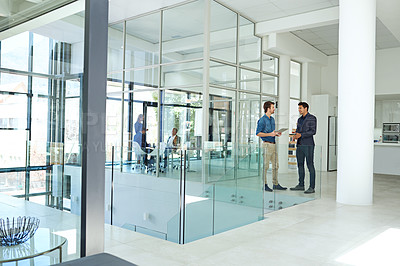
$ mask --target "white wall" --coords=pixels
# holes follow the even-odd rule
[[[307,98],[301,99],[305,101],[311,102],[311,96],[313,95],[324,94],[322,93],[321,80],[321,66],[318,65],[313,63],[307,63],[308,67],[307,73],[302,77],[307,79],[307,83],[305,88],[303,89],[307,90]],[[312,108],[312,106],[310,106],[310,111]]]
[[[394,48],[390,49],[378,50],[376,53],[376,82],[375,95],[398,95],[400,98],[400,91],[397,87],[400,82],[400,76],[398,73],[398,69],[400,69],[400,48]],[[338,56],[328,56],[328,65],[321,68],[321,88],[319,92],[315,89],[311,90],[312,95],[321,94],[325,94],[333,96],[337,96],[338,92]],[[322,118],[319,118],[318,132],[316,137],[317,141],[317,145],[321,145],[325,148],[325,140],[319,138],[320,134],[321,134],[325,137],[324,127],[321,127]],[[382,117],[382,104],[378,100],[377,104],[376,117]],[[308,84],[311,88],[310,84],[313,79],[312,74],[308,74],[307,76],[309,79]],[[378,119],[377,127],[380,127],[381,121],[383,119]],[[311,113],[313,113],[313,107],[316,106],[311,105]],[[327,154],[323,150],[323,155]]]
[[[83,73],[84,49],[84,44],[83,42],[79,42],[77,43],[73,43],[71,46],[71,72],[69,73],[74,74]]]
[[[315,48],[311,46],[307,43],[290,33],[274,33],[264,38],[264,45],[263,49],[272,53],[285,55],[289,55],[291,58],[301,62],[314,62],[323,65],[327,65],[327,56]]]
[[[327,171],[328,145],[328,116],[333,116],[337,115],[337,97],[326,94],[323,95],[313,95],[312,100],[310,106],[310,112],[316,116],[317,120],[317,132],[315,136],[315,143],[317,147],[322,147],[321,171]],[[315,153],[316,159],[315,161],[319,160],[318,155],[320,154],[316,151]]]
[[[394,48],[390,49],[378,50],[376,56],[376,95],[391,94],[400,94],[400,91],[398,87],[400,83],[400,77],[399,73],[400,65],[400,48]]]
[[[376,50],[376,75],[375,80],[376,84],[375,95],[396,94],[400,94],[400,90],[398,88],[398,84],[400,84],[400,77],[399,73],[400,65],[400,48],[391,48],[393,49]],[[329,94],[337,97],[338,79],[338,56],[328,56],[328,64],[326,67],[322,67],[321,72],[321,94]]]
[[[338,56],[329,56],[328,59],[328,64],[326,67],[322,67],[321,70],[321,90],[320,94],[328,94],[333,96],[337,96],[338,94]]]
[[[387,100],[391,99],[390,96],[394,99],[399,99],[400,95],[400,91],[398,88],[398,84],[400,84],[400,76],[398,72],[400,68],[400,48],[392,48],[390,49],[377,50],[376,54],[375,95],[383,96]],[[321,89],[320,94],[328,94],[333,96],[337,96],[338,84],[338,56],[328,56],[328,64],[326,67],[322,67],[321,72]],[[380,128],[382,123],[383,109],[383,105],[381,100],[377,100],[375,107],[375,127]],[[375,136],[376,140],[379,136]],[[313,92],[314,96],[315,92]]]

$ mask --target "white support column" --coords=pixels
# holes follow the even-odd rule
[[[310,103],[311,101],[311,93],[309,90],[308,81],[309,63],[307,62],[303,62],[301,68],[302,66],[301,73],[301,101],[304,101]]]
[[[374,115],[375,77],[375,46],[376,12],[376,0],[340,0],[339,38],[338,94],[338,162],[337,185],[337,201],[344,204],[365,205],[373,204],[373,157],[374,149],[373,145]]]
[[[289,128],[290,102],[290,56],[284,55],[280,56],[279,63],[279,95],[277,115],[277,122],[276,129],[285,128]],[[282,136],[278,138],[278,142],[279,173],[288,173],[288,157],[289,131],[285,131]]]

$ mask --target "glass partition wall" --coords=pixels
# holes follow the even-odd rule
[[[262,105],[265,100],[278,101],[278,56],[262,53],[262,39],[254,35],[254,23],[232,10],[215,1],[207,0],[197,0],[143,15],[109,26],[109,63],[108,68],[106,144],[107,148],[106,190],[107,206],[105,222],[179,243],[185,243],[262,219],[266,207],[264,201],[263,161],[260,141],[256,134],[257,121],[263,114]],[[280,119],[278,107],[275,118]]]
[[[0,72],[0,181],[0,217],[35,216],[41,220],[39,227],[50,228],[50,233],[60,235],[68,239],[68,246],[63,247],[63,259],[71,259],[80,257],[81,170],[81,98],[83,63],[84,11],[73,14],[69,13],[50,23],[38,24],[26,31],[18,33],[10,37],[1,39]],[[33,259],[30,264],[50,265],[59,261],[57,253]],[[44,4],[40,6],[52,9],[53,3]],[[23,29],[28,29],[29,23]],[[64,32],[59,32],[62,26]]]

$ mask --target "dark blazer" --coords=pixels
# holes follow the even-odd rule
[[[299,124],[300,117],[298,120],[296,133],[300,133],[301,135],[297,142],[297,145],[304,145],[315,146],[314,140],[313,137],[316,133],[317,125],[317,120],[315,116],[309,113],[308,114],[303,122],[303,123],[300,127]]]

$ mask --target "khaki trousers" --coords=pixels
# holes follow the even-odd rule
[[[264,169],[264,181],[266,185],[267,183],[267,171],[269,168],[269,164],[271,161],[272,167],[272,177],[273,185],[278,185],[277,170],[278,172],[279,164],[277,159],[276,144],[269,143],[267,142],[263,142],[262,145],[263,151],[263,155],[264,163],[263,161]]]

